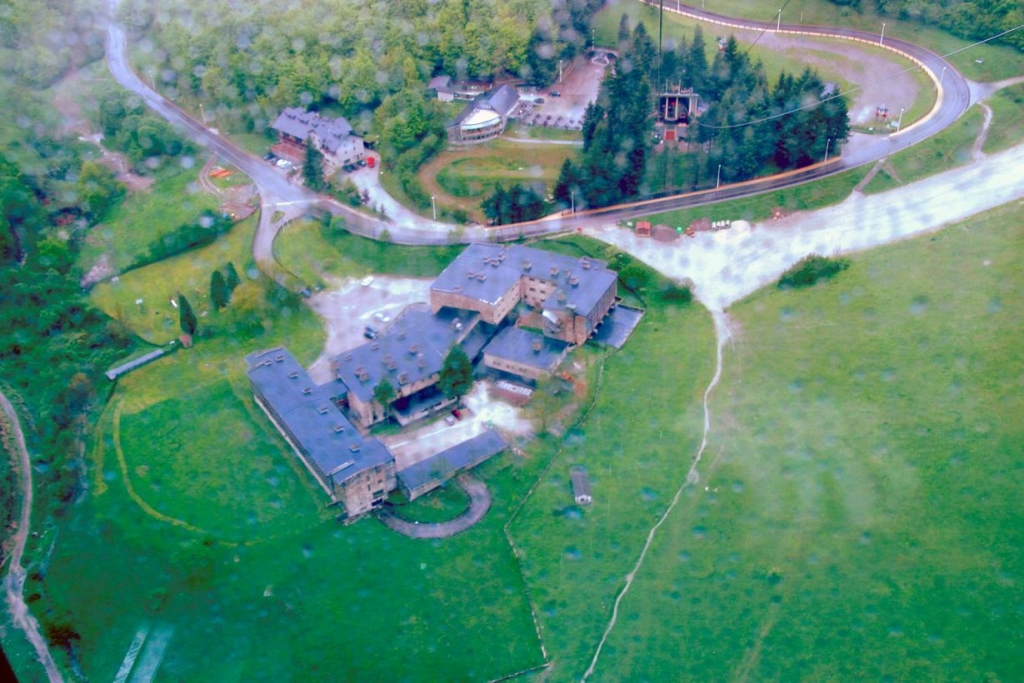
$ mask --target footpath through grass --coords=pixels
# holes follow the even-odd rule
[[[983,149],[984,153],[994,153],[1008,148],[1024,140],[1024,84],[1018,84],[999,91],[986,100],[993,112],[993,119]]]
[[[954,123],[939,133],[888,158],[887,163],[861,190],[866,194],[883,192],[969,163],[972,159],[972,148],[982,128],[984,117],[983,112],[976,106],[970,109]],[[894,178],[890,169],[896,173]]]
[[[713,398],[711,441],[700,481],[666,523],[631,591],[597,668],[594,680],[617,680],[626,672],[636,680],[1022,680],[1024,667],[1019,655],[1024,535],[1018,495],[1024,483],[1024,437],[1020,322],[1024,317],[1024,279],[1018,266],[1024,237],[1024,210],[1015,204],[937,234],[854,257],[851,268],[823,286],[801,290],[765,289],[731,310],[738,336],[728,349],[723,382]],[[555,561],[547,562],[544,588],[555,587]],[[588,605],[607,619],[606,605],[592,598]]]

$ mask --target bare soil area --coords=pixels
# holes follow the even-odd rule
[[[913,64],[890,53],[865,48],[847,41],[834,40],[830,41],[801,36],[779,35],[770,31],[762,35],[755,49],[766,48],[797,60],[819,71],[836,73],[847,82],[855,85],[857,89],[848,92],[850,124],[855,126],[874,125],[876,108],[883,104],[887,106],[891,117],[898,116],[901,109],[910,109],[921,93],[921,88],[916,78],[905,70]],[[912,122],[904,120],[903,126]],[[749,31],[743,35],[752,35]]]

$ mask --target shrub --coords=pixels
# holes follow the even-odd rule
[[[795,288],[811,286],[822,280],[829,279],[848,268],[850,264],[849,260],[844,258],[831,258],[813,254],[804,258],[784,273],[778,282],[778,288]]]

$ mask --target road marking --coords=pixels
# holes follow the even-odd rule
[[[157,628],[147,644],[134,674],[131,678],[131,683],[151,683],[158,670],[174,631],[173,627],[163,626]]]

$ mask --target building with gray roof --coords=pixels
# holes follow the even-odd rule
[[[314,143],[324,156],[325,163],[334,170],[348,164],[353,164],[365,158],[365,151],[363,139],[355,133],[352,127],[343,116],[332,119],[323,118],[317,113],[293,106],[282,111],[271,127],[280,133],[282,141],[297,146],[304,146],[307,139],[311,137]]]
[[[505,84],[482,93],[469,102],[459,115],[446,125],[448,140],[454,144],[473,144],[488,141],[501,135],[510,117],[519,101],[519,95],[515,88]]]
[[[452,402],[435,389],[444,360],[453,346],[462,345],[471,359],[477,355],[488,337],[476,330],[481,317],[476,312],[445,308],[433,314],[425,307],[408,309],[374,340],[340,354],[331,360],[333,374],[349,388],[348,399],[351,412],[364,427],[386,418],[389,406],[383,406],[374,399],[375,388],[387,379],[395,391],[396,401],[392,406],[400,423],[407,423]]]
[[[565,358],[569,348],[568,343],[514,326],[503,329],[483,350],[483,363],[487,367],[531,380],[536,380],[552,373]]]
[[[344,504],[347,516],[355,517],[365,513],[381,502],[395,486],[395,460],[390,451],[377,439],[364,437],[340,410],[338,402],[349,390],[343,381],[336,381],[316,386],[305,370],[287,350],[280,347],[247,355],[248,376],[257,403],[266,413],[319,483],[333,500]]]
[[[431,308],[438,311],[444,306],[479,312],[483,320],[492,324],[500,324],[522,300],[542,316],[541,323],[545,335],[577,345],[586,341],[595,331],[615,303],[617,294],[617,274],[607,268],[603,261],[585,257],[577,258],[520,245],[506,246],[472,243],[441,274],[431,286]]]
[[[411,501],[433,490],[456,475],[477,465],[506,449],[508,445],[498,433],[492,430],[485,430],[476,436],[433,456],[408,467],[398,474],[398,485]]]

